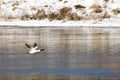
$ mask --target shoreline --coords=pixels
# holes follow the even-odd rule
[[[118,27],[119,29],[120,25],[119,24],[114,22],[115,23],[111,22],[108,23],[106,21],[105,24],[99,23],[93,23],[90,21],[85,21],[87,22],[81,21],[75,21],[77,22],[73,21],[69,21],[65,22],[60,21],[56,21],[42,20],[38,21],[40,20],[33,20],[25,21],[21,21],[17,20],[19,21],[15,20],[17,21],[8,21],[4,22],[6,21],[1,21],[0,24],[0,26],[5,26],[7,27],[11,26],[16,27],[21,27],[19,26],[24,27],[69,27],[67,28],[72,27],[93,27],[98,28],[96,27],[102,28],[106,27],[107,28],[111,27],[114,28]]]
[[[56,75],[51,74],[47,75],[44,75],[40,74],[42,75],[38,74],[28,74],[30,75],[26,74],[18,74],[20,75],[14,74],[1,74],[0,72],[0,76],[1,78],[0,79],[5,80],[17,80],[15,79],[20,80],[120,80],[120,78],[101,78],[97,77],[99,78],[95,77],[94,78],[84,77],[80,77],[65,75],[58,75],[54,74]]]
[[[12,28],[32,28],[30,29],[35,28],[51,28],[55,29],[53,28],[59,29],[63,29],[68,28],[66,29],[75,28],[82,28],[84,29],[87,28],[85,29],[90,28],[103,29],[103,28],[107,29],[105,28],[112,29],[116,29],[120,28],[120,26],[108,26],[110,27],[104,26],[29,26],[15,25],[0,25],[0,28],[9,28],[7,29]]]

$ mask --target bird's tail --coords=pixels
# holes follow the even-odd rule
[[[40,49],[40,51],[44,51],[44,49]]]

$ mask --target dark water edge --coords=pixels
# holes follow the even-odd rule
[[[107,78],[97,77],[89,78],[91,77],[86,77],[74,76],[64,75],[50,74],[49,75],[45,74],[46,75],[40,74],[18,74],[10,73],[12,74],[6,73],[8,74],[2,73],[0,73],[0,80],[120,80],[120,78]]]
[[[99,69],[101,68],[93,68],[79,69],[74,68],[76,69],[71,69],[65,68],[67,69],[63,68],[55,68],[51,69],[49,68],[47,69],[0,69],[0,73],[9,73],[13,74],[11,73],[18,74],[32,74],[30,73],[34,74],[38,74],[47,75],[52,74],[56,75],[54,74],[59,75],[67,75],[81,77],[87,77],[92,78],[96,77],[101,78],[120,78],[120,72],[112,72],[106,69],[101,69],[103,68]]]

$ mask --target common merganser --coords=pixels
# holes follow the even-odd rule
[[[29,49],[28,53],[33,54],[43,51],[45,50],[43,49],[37,50],[38,46],[35,42],[32,47],[31,45],[30,45],[26,43],[25,44],[30,50]]]

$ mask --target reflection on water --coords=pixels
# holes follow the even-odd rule
[[[120,35],[119,33],[120,29],[106,28],[55,28],[6,28],[1,27],[0,30],[0,64],[0,73],[7,73],[11,72],[16,73],[27,73],[56,74],[61,74],[77,76],[98,77],[115,77],[120,78],[120,49]],[[40,49],[41,48],[45,48],[45,51],[34,55],[31,55],[25,52],[28,50],[24,44],[25,43],[29,43],[33,44],[34,42],[38,43]]]

